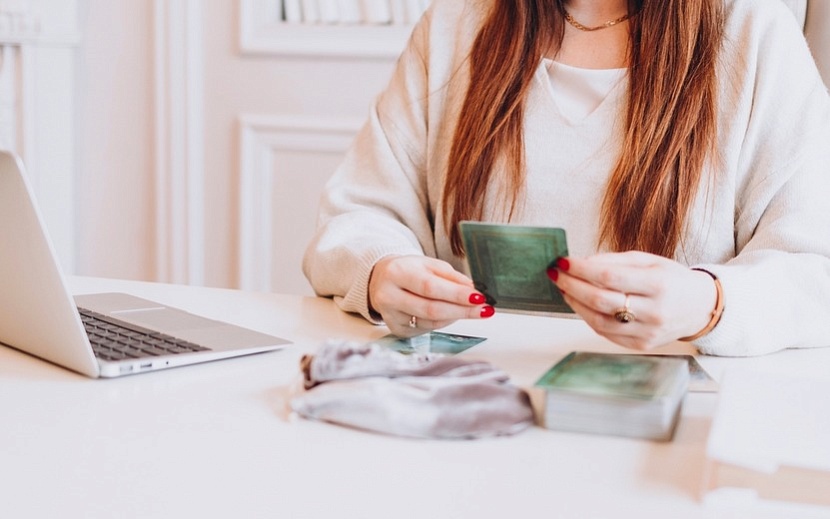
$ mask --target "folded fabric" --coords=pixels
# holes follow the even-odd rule
[[[522,431],[533,423],[533,414],[528,395],[510,383],[507,375],[486,362],[436,354],[405,354],[375,345],[360,345],[345,343],[326,343],[315,356],[306,355],[301,362],[305,391],[291,399],[291,410],[304,417],[392,435],[420,438],[476,438],[512,434]]]

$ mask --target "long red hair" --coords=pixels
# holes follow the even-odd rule
[[[685,223],[709,157],[714,153],[717,112],[716,64],[723,35],[722,0],[629,0],[629,11],[637,14],[629,20],[629,86],[624,118],[624,137],[618,161],[608,182],[601,209],[599,239],[613,250],[641,250],[672,258],[682,239]],[[513,215],[524,186],[524,141],[522,133],[526,95],[542,57],[558,50],[564,33],[563,0],[494,0],[492,9],[477,36],[470,53],[470,82],[451,145],[443,203],[444,218],[454,254],[464,254],[457,223],[464,219],[482,219],[484,199],[498,163],[506,166],[498,169],[508,190],[508,215]]]

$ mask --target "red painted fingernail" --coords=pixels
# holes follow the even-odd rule
[[[495,310],[494,307],[487,305],[482,308],[480,314],[481,318],[487,318],[491,317],[495,314]]]
[[[556,261],[556,267],[566,272],[569,270],[570,266],[568,259],[563,257],[564,258],[558,258]]]
[[[469,301],[470,303],[475,305],[482,304],[485,302],[485,298],[482,294],[478,293],[472,293],[469,297]]]
[[[548,267],[547,271],[547,276],[555,283],[558,279],[559,273],[557,269],[553,267]]]

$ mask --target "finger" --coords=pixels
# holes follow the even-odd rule
[[[472,297],[477,292],[472,285],[466,282],[466,277],[458,277],[446,272],[420,271],[402,277],[401,288],[424,299],[448,302],[458,305],[470,307],[481,303]]]
[[[399,312],[393,312],[393,315],[384,320],[392,333],[400,337],[412,337],[434,330],[446,327],[456,321],[452,320],[438,320],[420,319],[416,316],[409,315]]]
[[[435,259],[435,263],[430,266],[437,275],[449,281],[470,287],[474,287],[474,282],[469,277],[453,268],[449,263]]]
[[[556,285],[566,294],[567,301],[577,303],[582,307],[607,317],[612,317],[627,305],[629,311],[633,312],[640,320],[650,321],[652,316],[648,311],[649,306],[645,297],[635,294],[626,294],[619,291],[606,289],[583,280],[566,274],[560,274]]]
[[[486,312],[489,307],[483,304],[473,305],[469,302],[469,298],[463,301],[463,304],[459,304],[449,301],[424,297],[409,293],[402,297],[401,305],[396,307],[416,316],[419,319],[433,321],[442,321],[464,319],[471,319],[487,317]]]
[[[666,339],[664,335],[659,334],[652,324],[643,322],[635,315],[635,320],[630,322],[619,322],[613,316],[600,313],[566,297],[566,301],[583,319],[595,332],[613,342],[626,348],[643,351],[649,350],[668,343],[672,339]]]
[[[665,258],[653,254],[640,251],[626,251],[624,252],[613,252],[596,254],[582,258],[574,257],[567,258],[568,260],[575,261],[573,260],[611,265],[630,266],[649,267],[661,264],[665,261]]]
[[[415,316],[426,327],[432,329],[445,326],[459,319],[479,318],[488,317],[493,314],[493,308],[483,304],[486,298],[471,286],[469,278],[457,272],[446,262],[431,258],[413,257],[398,257],[378,264],[370,284],[372,292],[371,300],[374,309],[380,313],[382,318],[394,333],[407,332],[407,335],[415,335],[411,331],[403,329],[408,323],[411,316]]]
[[[407,293],[428,299],[450,302],[457,305],[468,306],[481,305],[485,299],[470,284],[469,278],[460,273],[452,273],[452,267],[445,262],[430,258],[418,257],[401,257],[377,265],[370,282],[371,300],[374,308],[379,311],[392,309],[412,311],[416,308],[408,308],[403,301]]]
[[[594,330],[602,335],[616,335],[634,337],[638,335],[647,324],[641,320],[639,316],[631,310],[634,315],[634,320],[627,322],[620,322],[615,318],[614,313],[622,308],[618,308],[609,313],[598,311],[567,295],[565,300],[578,315]]]
[[[665,258],[639,252],[627,252],[593,256],[588,258],[568,258],[557,263],[560,273],[583,280],[594,285],[613,291],[624,293],[631,293],[643,295],[652,295],[658,292],[662,285],[660,281],[662,277],[654,275],[657,270],[665,265]],[[562,284],[564,276],[560,276],[557,285],[567,291],[568,287]]]
[[[651,341],[656,337],[654,332],[662,328],[646,319],[642,318],[642,314],[638,314],[633,306],[618,308],[612,313],[599,312],[592,308],[587,306],[572,298],[566,296],[565,300],[578,315],[595,331],[601,335],[608,337],[625,337],[629,340],[642,340]],[[625,310],[631,320],[623,320],[616,313]]]

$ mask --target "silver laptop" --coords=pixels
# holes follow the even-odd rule
[[[0,151],[0,343],[7,345],[91,377],[116,377],[284,348],[289,341],[241,327],[199,316],[144,299],[121,293],[94,294],[72,297],[68,290],[20,160],[10,152]]]

